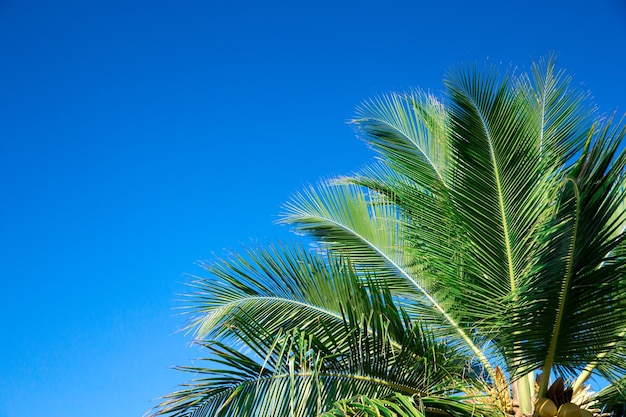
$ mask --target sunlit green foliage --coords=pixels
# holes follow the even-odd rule
[[[598,395],[596,407],[623,411],[626,372],[625,177],[624,124],[599,115],[586,97],[550,59],[534,64],[528,74],[500,73],[496,67],[462,69],[445,78],[446,94],[440,99],[420,91],[389,95],[364,103],[353,122],[359,135],[378,153],[379,161],[353,175],[323,182],[296,195],[286,204],[282,220],[314,245],[284,244],[249,249],[204,265],[209,276],[196,279],[188,299],[189,327],[210,355],[197,366],[180,368],[197,374],[197,378],[165,399],[156,413],[171,416],[393,416],[533,414],[534,398],[546,395],[549,377],[534,380],[539,374],[565,377],[578,395],[590,377],[602,377],[609,386]]]

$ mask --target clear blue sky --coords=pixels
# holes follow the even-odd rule
[[[461,62],[488,61],[527,69],[531,60],[555,51],[561,64],[591,91],[603,112],[626,111],[626,5],[624,0],[432,1],[288,1],[0,0],[0,316],[3,324],[0,348],[0,417],[138,417],[155,405],[154,398],[169,392],[188,377],[168,368],[200,355],[184,334],[175,332],[184,322],[176,313],[176,294],[185,291],[186,273],[201,273],[195,262],[247,242],[292,238],[284,227],[273,225],[282,203],[307,183],[360,168],[372,155],[345,124],[361,101],[384,92],[418,87],[440,92],[445,71]]]

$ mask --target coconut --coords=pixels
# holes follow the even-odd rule
[[[593,417],[594,414],[590,411],[586,409],[582,408],[580,410],[580,417]]]
[[[581,410],[579,406],[573,403],[563,403],[558,409],[558,414],[557,412],[558,417],[581,417]]]
[[[555,403],[551,400],[547,398],[539,398],[535,405],[535,414],[540,417],[554,417],[557,413],[557,407]]]

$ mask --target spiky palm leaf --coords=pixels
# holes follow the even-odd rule
[[[332,324],[323,313],[301,323],[278,320],[268,322],[264,315],[242,303],[228,313],[229,345],[216,341],[201,343],[216,356],[206,360],[211,366],[184,367],[180,369],[207,375],[191,382],[186,388],[167,397],[161,407],[162,413],[199,417],[216,415],[225,416],[257,415],[270,416],[311,416],[328,409],[337,399],[362,394],[375,397],[386,396],[399,392],[409,395],[434,396],[462,390],[477,383],[477,374],[471,367],[471,359],[439,341],[418,323],[413,322],[395,306],[390,291],[371,279],[366,280],[367,284],[344,264],[341,272],[333,270],[333,279],[338,296],[336,310],[341,319]],[[293,286],[307,287],[317,294],[322,291],[316,284],[328,285],[314,275],[298,277]],[[239,286],[259,287],[260,280],[251,281],[241,273]],[[314,299],[299,296],[304,313],[315,316],[304,304]],[[260,253],[268,254],[263,250],[249,252],[250,262]],[[248,353],[243,354],[231,346],[239,347]],[[316,257],[304,251],[310,261]],[[291,304],[290,309],[300,308]]]

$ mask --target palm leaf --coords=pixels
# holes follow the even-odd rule
[[[317,190],[312,188],[305,193],[296,195],[286,206],[287,211],[282,221],[295,226],[295,231],[309,234],[325,243],[324,248],[341,255],[348,255],[359,269],[364,270],[376,271],[376,278],[384,279],[385,285],[407,300],[401,306],[431,324],[433,329],[439,329],[441,337],[453,338],[457,344],[471,350],[479,359],[489,373],[493,371],[483,352],[477,347],[467,329],[446,310],[444,302],[436,299],[426,286],[428,280],[420,277],[419,261],[411,257],[411,252],[402,250],[406,247],[404,236],[407,231],[406,222],[403,215],[392,202],[381,198],[380,194],[367,193],[355,186],[327,185],[320,185]],[[440,259],[441,269],[446,268],[445,264],[450,264],[449,259]]]
[[[188,415],[195,417],[214,415],[235,416],[255,415],[274,416],[309,416],[316,408],[320,413],[337,399],[360,394],[374,398],[400,392],[410,395],[418,393],[422,395],[442,394],[459,388],[458,384],[467,377],[465,384],[473,384],[472,374],[467,371],[468,358],[460,355],[436,339],[419,325],[415,325],[395,307],[389,290],[378,289],[376,282],[369,282],[369,303],[366,307],[359,301],[345,299],[342,308],[345,330],[343,339],[329,338],[295,328],[282,332],[273,337],[266,327],[245,314],[234,314],[230,330],[232,339],[237,339],[242,347],[246,349],[246,354],[220,342],[205,342],[201,344],[215,355],[207,360],[212,367],[184,367],[180,369],[208,375],[193,381],[184,389],[169,396],[157,413],[171,416]],[[358,286],[359,282],[355,280],[351,283]]]
[[[364,140],[380,153],[384,160],[388,161],[394,170],[413,179],[420,185],[433,192],[445,190],[447,181],[448,145],[445,133],[446,122],[446,113],[441,103],[431,95],[417,91],[407,94],[392,94],[367,102],[357,109],[357,115],[353,122]]]
[[[578,88],[571,88],[573,79],[562,70],[557,70],[554,55],[540,60],[531,66],[530,76],[523,74],[517,78],[518,87],[522,92],[527,130],[531,130],[528,136],[534,139],[546,166],[564,169],[576,158],[587,138],[588,128],[594,123],[595,107],[588,101],[589,93]]]
[[[378,153],[379,161],[356,174],[310,187],[290,200],[281,221],[314,240],[313,251],[299,245],[249,249],[205,265],[210,278],[196,278],[190,300],[188,328],[211,354],[201,365],[182,369],[195,373],[197,378],[166,398],[156,413],[173,416],[330,416],[383,415],[391,416],[462,415],[495,413],[478,405],[494,401],[507,414],[519,403],[520,413],[531,415],[535,370],[544,369],[538,395],[544,396],[551,375],[574,379],[577,392],[589,377],[602,376],[612,384],[597,397],[604,410],[622,410],[626,370],[626,152],[622,149],[626,131],[621,122],[596,120],[586,93],[571,87],[571,78],[556,69],[553,57],[533,65],[529,75],[500,74],[495,68],[453,71],[445,80],[447,95],[442,101],[421,92],[390,94],[363,104],[353,121],[361,137]],[[476,367],[477,361],[489,373],[486,379]],[[450,396],[466,393],[462,400]]]
[[[350,292],[353,288],[341,284],[346,281],[345,276],[356,273],[349,265],[338,259],[327,259],[299,245],[286,246],[273,246],[247,249],[241,254],[233,254],[228,258],[201,265],[210,273],[210,278],[197,277],[192,285],[195,291],[187,296],[189,303],[188,312],[192,315],[188,327],[196,332],[196,338],[214,338],[228,331],[230,319],[234,313],[243,312],[268,326],[269,331],[292,327],[296,324],[302,328],[323,322],[330,329],[338,329],[342,319],[338,296],[359,298]]]
[[[623,240],[624,213],[615,217],[625,198],[623,188],[615,185],[624,183],[625,154],[615,157],[625,133],[605,128],[599,132],[591,149],[583,155],[564,184],[559,198],[558,211],[546,231],[545,244],[539,252],[539,260],[532,279],[523,292],[524,313],[516,325],[527,364],[543,364],[544,374],[548,375],[554,364],[563,375],[572,375],[586,365],[607,354],[625,328],[626,318],[623,269],[625,259],[614,252]],[[546,389],[547,378],[543,378],[542,391]],[[548,357],[542,357],[542,346]],[[606,309],[599,309],[597,305],[605,305]]]
[[[594,398],[595,402],[594,405],[600,408],[605,414],[620,417],[626,416],[626,377],[625,377],[603,388]]]

